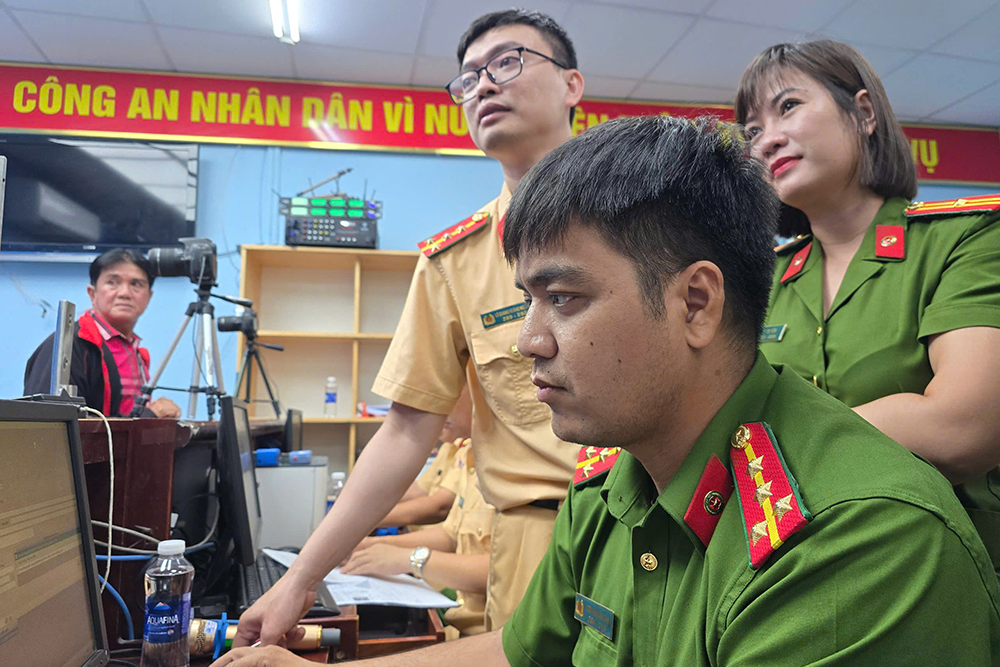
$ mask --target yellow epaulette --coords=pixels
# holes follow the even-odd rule
[[[908,218],[935,216],[947,217],[975,213],[988,213],[1000,211],[1000,193],[949,200],[928,202],[914,202],[904,210],[904,215]]]
[[[441,252],[488,225],[491,217],[489,213],[480,211],[474,214],[465,220],[419,243],[418,248],[426,257],[431,257]]]

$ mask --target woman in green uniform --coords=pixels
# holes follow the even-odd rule
[[[905,447],[934,463],[950,479],[1000,570],[1000,344],[1000,195],[927,203],[910,203],[917,191],[916,172],[910,148],[877,75],[861,54],[845,44],[825,40],[772,46],[757,56],[744,71],[736,97],[736,120],[745,125],[754,155],[769,167],[784,208],[780,233],[797,238],[780,249],[761,348],[770,362],[787,365],[840,400]]]

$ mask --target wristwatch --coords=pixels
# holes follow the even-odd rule
[[[419,546],[413,550],[409,558],[411,567],[412,574],[419,579],[423,580],[422,570],[430,556],[431,552],[429,548],[425,546]]]

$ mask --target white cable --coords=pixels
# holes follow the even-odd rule
[[[143,539],[154,544],[159,544],[160,540],[150,535],[145,533],[120,526],[114,525],[110,529],[120,532],[135,536]],[[92,524],[105,528],[108,528],[108,524],[102,521],[92,520]]]
[[[186,547],[186,552],[203,546],[210,541],[213,536],[218,525],[219,517],[221,511],[217,511],[212,525],[207,532],[205,537],[197,544]],[[158,551],[152,550],[146,550],[116,545],[109,545],[113,549],[131,554],[156,556]],[[95,540],[95,544],[102,546],[109,546],[107,543]]]
[[[114,456],[112,436],[110,425],[106,417],[99,411],[86,406],[81,406],[79,410],[97,415],[103,422],[105,426],[108,439],[110,473],[109,478],[109,510],[107,522],[109,526],[113,525],[114,481]],[[102,594],[106,586],[109,578],[112,552],[111,547],[111,532],[109,528],[108,534],[109,538],[108,543],[108,558],[106,562],[105,574],[101,583],[100,592]]]

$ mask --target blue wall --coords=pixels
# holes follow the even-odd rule
[[[384,216],[380,224],[380,248],[397,250],[414,249],[417,242],[464,218],[499,192],[502,172],[494,161],[482,158],[276,148],[203,146],[200,153],[197,234],[214,239],[220,255],[218,292],[236,295],[239,288],[239,244],[283,244],[283,220],[278,215],[275,191],[291,195],[345,168],[355,169],[341,180],[341,188],[351,194],[362,194],[367,178],[368,194],[384,201]],[[24,363],[37,346],[55,328],[52,308],[43,313],[42,301],[55,305],[61,298],[76,302],[78,313],[89,307],[87,264],[0,261],[0,310],[7,325],[5,362],[0,373],[0,397],[15,397],[22,393]],[[163,357],[182,320],[187,305],[194,297],[191,283],[182,278],[160,279],[154,285],[154,297],[136,329],[151,353],[154,369]],[[190,382],[193,348],[190,326],[187,337],[179,346],[160,382],[162,386],[187,387]],[[931,200],[990,193],[992,189],[950,186],[922,186],[917,198]],[[225,388],[234,389],[236,334],[220,334]],[[233,306],[218,301],[216,317],[233,313]],[[180,404],[186,415],[187,394],[165,393]],[[199,414],[204,416],[204,398],[199,399]]]
[[[239,244],[283,244],[284,222],[278,214],[276,191],[289,196],[349,166],[355,170],[341,179],[341,189],[351,194],[362,194],[367,180],[368,194],[384,202],[383,218],[379,225],[381,249],[415,250],[417,242],[464,218],[500,192],[502,173],[497,163],[484,157],[454,157],[366,152],[205,145],[200,150],[197,235],[212,238],[219,251],[219,294],[239,294]],[[0,399],[22,395],[24,363],[40,342],[53,331],[55,318],[51,307],[43,314],[42,301],[55,306],[61,298],[75,302],[78,314],[91,305],[86,293],[88,263],[0,262],[0,310],[7,325],[5,362],[0,370]],[[193,285],[184,278],[159,278],[154,285],[154,296],[135,330],[150,351],[154,371],[165,354],[183,318],[188,303],[194,299]],[[186,338],[178,346],[160,382],[160,386],[187,387],[190,383],[193,354],[192,324]],[[219,334],[225,385],[230,392],[236,387],[236,334]],[[169,392],[156,394],[169,396],[187,412],[187,395]],[[233,314],[233,305],[216,301],[216,317]],[[199,399],[199,415],[205,416],[204,397]],[[332,183],[318,192],[332,192]]]

